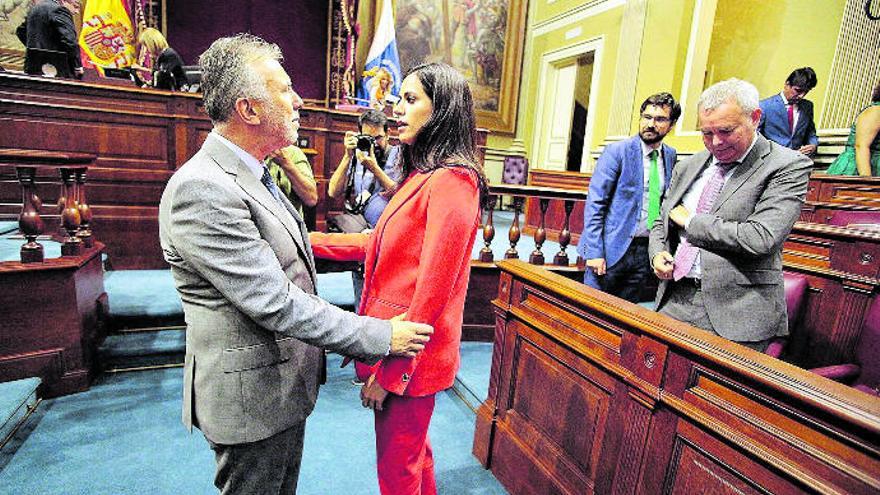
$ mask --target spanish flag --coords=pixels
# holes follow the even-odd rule
[[[130,67],[135,60],[134,33],[130,18],[121,0],[87,0],[83,14],[83,25],[79,39],[79,43],[82,50],[103,75],[103,68],[107,67],[114,68]]]

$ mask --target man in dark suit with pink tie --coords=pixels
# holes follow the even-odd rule
[[[762,115],[758,131],[768,139],[789,148],[810,156],[816,152],[818,141],[813,117],[814,111],[812,102],[803,97],[817,85],[817,78],[814,70],[808,66],[794,70],[787,78],[782,91],[777,95],[761,100],[760,105]]]

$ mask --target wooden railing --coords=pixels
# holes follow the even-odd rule
[[[36,263],[44,261],[44,248],[36,239],[45,231],[44,217],[60,219],[59,228],[63,233],[62,256],[76,256],[81,254],[84,248],[94,247],[94,238],[91,228],[92,213],[86,195],[86,180],[89,167],[94,165],[95,156],[89,154],[0,148],[0,176],[9,176],[14,169],[21,192],[21,212],[19,216],[20,233],[26,238],[21,250],[20,258],[22,263]],[[37,192],[37,181],[49,182],[55,173],[60,174],[60,181],[56,204],[45,204]]]
[[[109,307],[103,284],[102,254],[105,246],[96,240],[91,230],[91,212],[86,193],[86,176],[95,159],[94,155],[80,153],[14,149],[0,149],[0,186],[4,197],[20,196],[21,204],[5,203],[4,208],[19,210],[19,229],[24,238],[19,260],[0,261],[0,305],[3,315],[0,336],[0,382],[36,376],[42,379],[40,396],[51,397],[86,390],[96,372],[95,352],[103,337],[103,321]],[[61,257],[47,257],[42,242],[47,237],[61,242]]]
[[[520,256],[515,246],[521,238],[520,217],[527,200],[537,202],[539,210],[538,222],[534,234],[536,250],[529,255],[530,263],[540,265],[546,264],[542,247],[547,238],[546,231],[546,217],[551,201],[562,201],[564,210],[564,215],[558,237],[560,249],[553,259],[553,264],[559,266],[568,266],[570,259],[566,250],[572,239],[570,227],[571,216],[576,202],[586,199],[586,192],[552,187],[501,184],[489,186],[493,197],[493,206],[499,196],[513,196],[514,218],[508,237],[510,246],[504,254],[504,259],[515,259]],[[489,247],[495,235],[493,212],[494,208],[490,208],[483,229],[483,238],[485,246],[481,251],[479,261],[490,262],[494,260],[494,255]]]

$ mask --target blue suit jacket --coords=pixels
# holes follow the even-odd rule
[[[584,210],[584,229],[578,244],[578,253],[585,259],[604,258],[609,268],[620,260],[628,248],[636,232],[641,213],[644,196],[644,174],[641,142],[641,138],[637,135],[622,141],[609,145],[601,155],[591,178],[588,195]],[[676,150],[663,143],[662,148],[664,175],[664,194],[668,187],[676,157]],[[591,282],[589,275],[593,273],[587,269],[585,280],[586,285],[598,287]]]
[[[786,147],[796,150],[807,144],[817,145],[818,141],[813,116],[813,103],[808,100],[801,100],[798,105],[799,116],[793,133],[789,134],[788,117],[785,102],[780,94],[778,94],[760,101],[760,106],[762,114],[758,130],[768,139]]]

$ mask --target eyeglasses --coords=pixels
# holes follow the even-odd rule
[[[654,116],[646,114],[641,114],[641,119],[645,121],[652,121],[658,124],[665,124],[670,122],[672,120],[668,117],[662,116]]]

